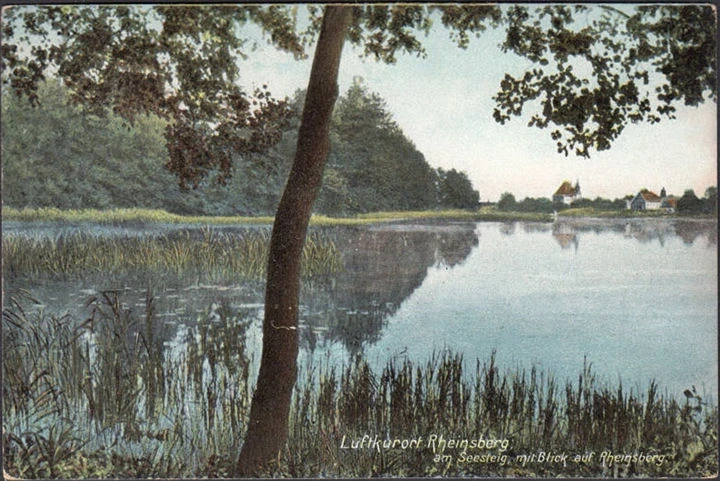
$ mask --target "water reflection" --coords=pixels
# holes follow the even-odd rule
[[[562,249],[574,248],[576,252],[580,244],[579,243],[577,231],[571,224],[557,222],[553,224],[552,234]]]
[[[358,353],[365,346],[378,341],[389,317],[395,313],[404,300],[414,292],[425,280],[429,268],[433,266],[453,267],[462,263],[479,243],[474,224],[457,224],[446,226],[400,226],[377,228],[347,229],[337,234],[336,244],[342,254],[344,269],[323,287],[312,289],[312,295],[305,296],[302,321],[311,327],[313,333],[305,336],[307,347],[314,348],[318,335],[328,342],[339,342],[352,354]]]
[[[679,220],[651,219],[583,219],[563,219],[552,223],[552,235],[563,250],[573,248],[576,252],[579,247],[581,235],[589,233],[597,234],[604,233],[616,233],[643,243],[649,243],[657,241],[663,247],[667,240],[674,237],[678,237],[687,245],[692,245],[700,239],[705,239],[708,246],[717,246],[717,223],[694,219]],[[532,229],[525,228],[526,232],[540,231],[544,229],[536,224]],[[503,233],[511,232],[507,229],[502,229]]]
[[[328,229],[323,233],[336,247],[342,266],[340,271],[303,279],[300,316],[301,362],[318,359],[339,368],[357,353],[382,368],[396,353],[421,366],[439,351],[455,352],[471,363],[498,352],[498,366],[538,366],[560,381],[574,377],[586,358],[597,368],[598,379],[639,389],[653,378],[673,396],[694,385],[704,394],[717,392],[717,347],[716,222],[689,220],[635,220],[563,219],[554,223],[504,223],[382,226]],[[99,448],[108,433],[125,442],[157,443],[191,439],[192,444],[235,452],[242,437],[260,351],[264,285],[262,281],[219,281],[208,273],[129,271],[97,272],[63,280],[4,272],[4,318],[12,320],[14,296],[27,289],[42,303],[15,310],[28,318],[25,331],[5,322],[3,331],[5,372],[18,393],[31,383],[40,387],[22,368],[32,364],[54,372],[61,381],[48,387],[80,401],[71,410],[88,415],[87,424],[97,423]],[[43,356],[30,349],[38,319],[45,320],[50,356]],[[20,412],[27,395],[15,397],[5,394],[4,403]],[[31,311],[63,314],[60,331],[54,327],[53,318],[33,315]],[[175,231],[161,234],[183,238],[204,235],[201,230]],[[21,433],[26,419],[18,414],[15,424],[3,425],[8,432]],[[222,425],[232,444],[214,436]],[[39,387],[34,398],[45,396]]]
[[[325,229],[340,253],[342,268],[340,272],[303,281],[300,312],[301,344],[310,352],[322,346],[341,345],[349,354],[355,354],[380,341],[389,321],[406,299],[422,285],[432,268],[452,268],[462,265],[479,245],[478,228],[472,223],[435,225],[389,225]],[[144,274],[129,272],[122,275],[107,273],[89,273],[82,279],[57,281],[24,279],[21,275],[4,273],[5,292],[11,295],[20,288],[28,290],[55,312],[69,312],[79,319],[87,318],[88,298],[98,291],[114,290],[118,292],[124,307],[143,315],[147,292],[155,296],[155,315],[160,323],[154,336],[162,342],[178,341],[187,327],[194,327],[210,306],[222,302],[241,311],[243,320],[258,325],[262,317],[264,285],[261,281],[236,284],[206,283],[182,274],[151,278]],[[658,243],[661,247],[676,236],[686,245],[704,242],[711,247],[717,246],[717,223],[689,219],[561,219],[553,223],[507,222],[486,226],[508,237],[518,237],[522,234],[551,235],[562,250],[578,251],[583,237],[589,234],[610,233],[642,243]],[[185,228],[168,231],[167,236],[202,236],[207,229]],[[35,227],[28,229],[35,235],[62,235],[46,226],[47,232]],[[15,226],[8,235],[24,235],[21,226]],[[232,232],[243,233],[241,228],[231,227]],[[112,235],[104,230],[102,235]],[[158,235],[155,230],[148,235]]]
[[[516,230],[517,222],[505,222],[500,224],[499,230],[502,234],[510,236],[514,234]]]
[[[388,319],[409,295],[423,283],[429,268],[436,266],[454,267],[462,263],[479,243],[473,223],[462,223],[438,226],[390,225],[373,227],[325,229],[341,255],[342,268],[339,273],[304,280],[300,306],[301,340],[306,349],[312,350],[319,345],[339,343],[351,353],[357,353],[366,345],[377,342]],[[5,274],[5,292],[12,295],[22,289],[28,290],[53,312],[67,312],[79,319],[87,318],[90,300],[100,292],[113,292],[117,294],[120,308],[143,315],[148,291],[155,297],[154,315],[160,322],[155,328],[162,342],[178,342],[185,328],[195,326],[209,306],[222,302],[244,311],[244,320],[258,324],[262,316],[264,286],[262,282],[245,281],[239,284],[222,284],[188,272],[156,273],[129,270],[123,273],[88,273],[81,279],[41,279]],[[57,238],[77,233],[76,226],[42,226],[29,229],[34,237],[45,235]],[[161,233],[165,238],[200,238],[208,234],[207,228],[183,228]],[[242,235],[242,229],[216,227],[218,231]],[[16,226],[11,235],[27,235]],[[111,235],[106,228],[99,235]],[[116,234],[122,237],[127,234],[124,230]],[[154,230],[147,235],[160,235]]]

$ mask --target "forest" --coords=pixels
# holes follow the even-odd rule
[[[112,114],[102,117],[86,113],[79,107],[70,105],[68,92],[58,79],[50,79],[39,88],[39,105],[35,107],[9,93],[4,93],[2,105],[3,197],[5,206],[20,208],[56,207],[62,209],[148,208],[189,215],[270,215],[274,213],[294,155],[300,113],[304,99],[304,91],[298,90],[290,103],[295,113],[278,144],[264,154],[249,154],[235,160],[233,176],[227,181],[211,177],[202,181],[196,189],[180,187],[176,177],[163,166],[169,161],[164,135],[168,122],[156,116],[137,117],[132,124]],[[340,215],[393,210],[429,210],[441,208],[474,209],[478,207],[479,195],[464,172],[432,168],[395,121],[385,101],[358,78],[338,102],[331,125],[331,151],[316,209],[319,214]]]

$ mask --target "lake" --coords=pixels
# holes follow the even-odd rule
[[[421,286],[409,296],[388,323],[380,342],[367,351],[370,356],[401,352],[418,359],[428,356],[431,351],[445,348],[464,353],[467,359],[487,359],[494,349],[501,364],[523,367],[534,364],[562,380],[578,376],[585,357],[612,386],[620,379],[625,386],[643,389],[652,378],[676,394],[694,384],[712,395],[717,391],[717,251],[715,226],[652,221],[579,221],[544,224],[478,224],[475,231],[480,242],[463,261],[453,266],[437,263],[430,268]]]
[[[602,382],[644,391],[652,378],[663,389],[680,400],[683,390],[696,386],[699,393],[713,398],[717,390],[717,226],[714,221],[671,219],[562,219],[552,223],[462,223],[394,224],[359,227],[322,228],[338,250],[343,267],[339,272],[303,283],[300,328],[303,361],[342,363],[360,353],[374,365],[384,366],[389,358],[408,358],[421,364],[444,349],[463,354],[466,362],[485,361],[495,352],[498,365],[509,369],[537,367],[562,382],[575,379],[588,361]],[[241,310],[251,325],[247,339],[249,351],[259,358],[263,289],[262,282],[216,283],[195,274],[185,277],[151,280],[167,352],[177,350],[200,313],[212,311],[221,299]],[[97,290],[121,289],[128,306],[141,310],[149,280],[131,275],[90,274],[81,279],[26,279],[5,275],[6,296],[27,288],[52,311],[82,314],[88,296]],[[100,236],[172,235],[173,231],[198,229],[190,226],[121,227],[16,223],[3,223],[3,236],[57,236],[85,230]],[[217,230],[240,233],[246,228],[213,226]]]

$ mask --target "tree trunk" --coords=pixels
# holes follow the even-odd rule
[[[271,237],[267,273],[263,330],[263,347],[259,374],[251,406],[248,430],[237,464],[237,474],[243,476],[251,475],[278,455],[285,445],[288,437],[288,420],[292,393],[296,379],[298,347],[298,315],[301,257],[313,205],[321,186],[325,163],[329,150],[329,129],[331,116],[338,93],[337,81],[340,59],[351,8],[340,6],[326,6],[313,62],[299,133],[295,159],[282,197],[277,210]]]

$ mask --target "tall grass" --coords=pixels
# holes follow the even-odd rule
[[[106,290],[88,299],[88,317],[83,323],[69,317],[47,314],[28,293],[9,299],[3,313],[4,358],[3,427],[5,468],[20,477],[168,477],[191,474],[199,466],[206,466],[213,452],[236,452],[245,429],[251,380],[250,372],[251,356],[245,350],[245,337],[249,323],[245,313],[222,302],[211,305],[183,338],[180,351],[171,355],[162,332],[163,325],[155,314],[153,293],[147,292],[145,312],[137,313],[126,307],[118,292]]]
[[[707,476],[717,474],[717,407],[707,405],[695,391],[683,402],[659,394],[657,383],[651,382],[644,393],[624,390],[622,386],[612,387],[599,384],[587,362],[576,383],[569,380],[562,383],[533,367],[528,371],[518,369],[501,372],[495,364],[495,354],[486,362],[477,361],[471,376],[465,375],[466,364],[459,353],[443,352],[435,355],[423,366],[416,366],[410,361],[389,361],[381,373],[373,373],[366,361],[359,357],[340,374],[332,367],[312,371],[298,388],[292,413],[292,434],[289,448],[274,475],[409,476],[447,475],[580,476]],[[614,453],[650,453],[667,456],[664,465],[625,466],[581,463],[564,466],[536,464],[520,466],[511,462],[506,466],[487,464],[439,466],[431,449],[363,451],[342,448],[343,438],[358,439],[367,434],[379,435],[380,439],[415,439],[435,434],[458,439],[508,439],[510,459],[519,454],[545,452],[580,454],[608,450]]]
[[[682,401],[663,394],[653,381],[643,393],[599,382],[587,361],[576,379],[562,381],[534,367],[500,370],[494,354],[487,360],[466,361],[461,354],[443,350],[421,364],[393,358],[377,371],[360,355],[344,366],[312,361],[302,367],[292,404],[288,447],[265,475],[305,477],[430,476],[708,476],[717,474],[717,406],[709,404],[691,389]],[[88,315],[84,320],[49,314],[28,294],[8,300],[3,313],[4,359],[3,412],[3,454],[6,471],[19,477],[230,477],[246,426],[254,381],[253,354],[246,349],[250,313],[221,301],[214,303],[169,346],[155,310],[153,292],[147,291],[144,310],[131,311],[118,292],[107,291],[88,298]],[[347,449],[342,443],[368,435],[386,439],[426,438],[434,434],[457,439],[507,439],[507,464],[438,462],[426,443],[414,449]],[[540,451],[562,453],[649,453],[667,456],[664,464],[629,465],[604,463],[520,464],[514,457]]]
[[[62,278],[135,271],[164,274],[182,274],[205,278],[231,280],[258,280],[263,278],[265,273],[270,232],[266,229],[250,230],[239,233],[229,233],[206,227],[199,230],[185,230],[173,235],[126,237],[107,237],[80,232],[50,237],[45,236],[36,238],[19,235],[3,236],[2,247],[5,275],[34,277],[38,276]],[[336,272],[341,268],[340,255],[331,237],[314,231],[308,237],[302,256],[303,274],[308,277]]]

